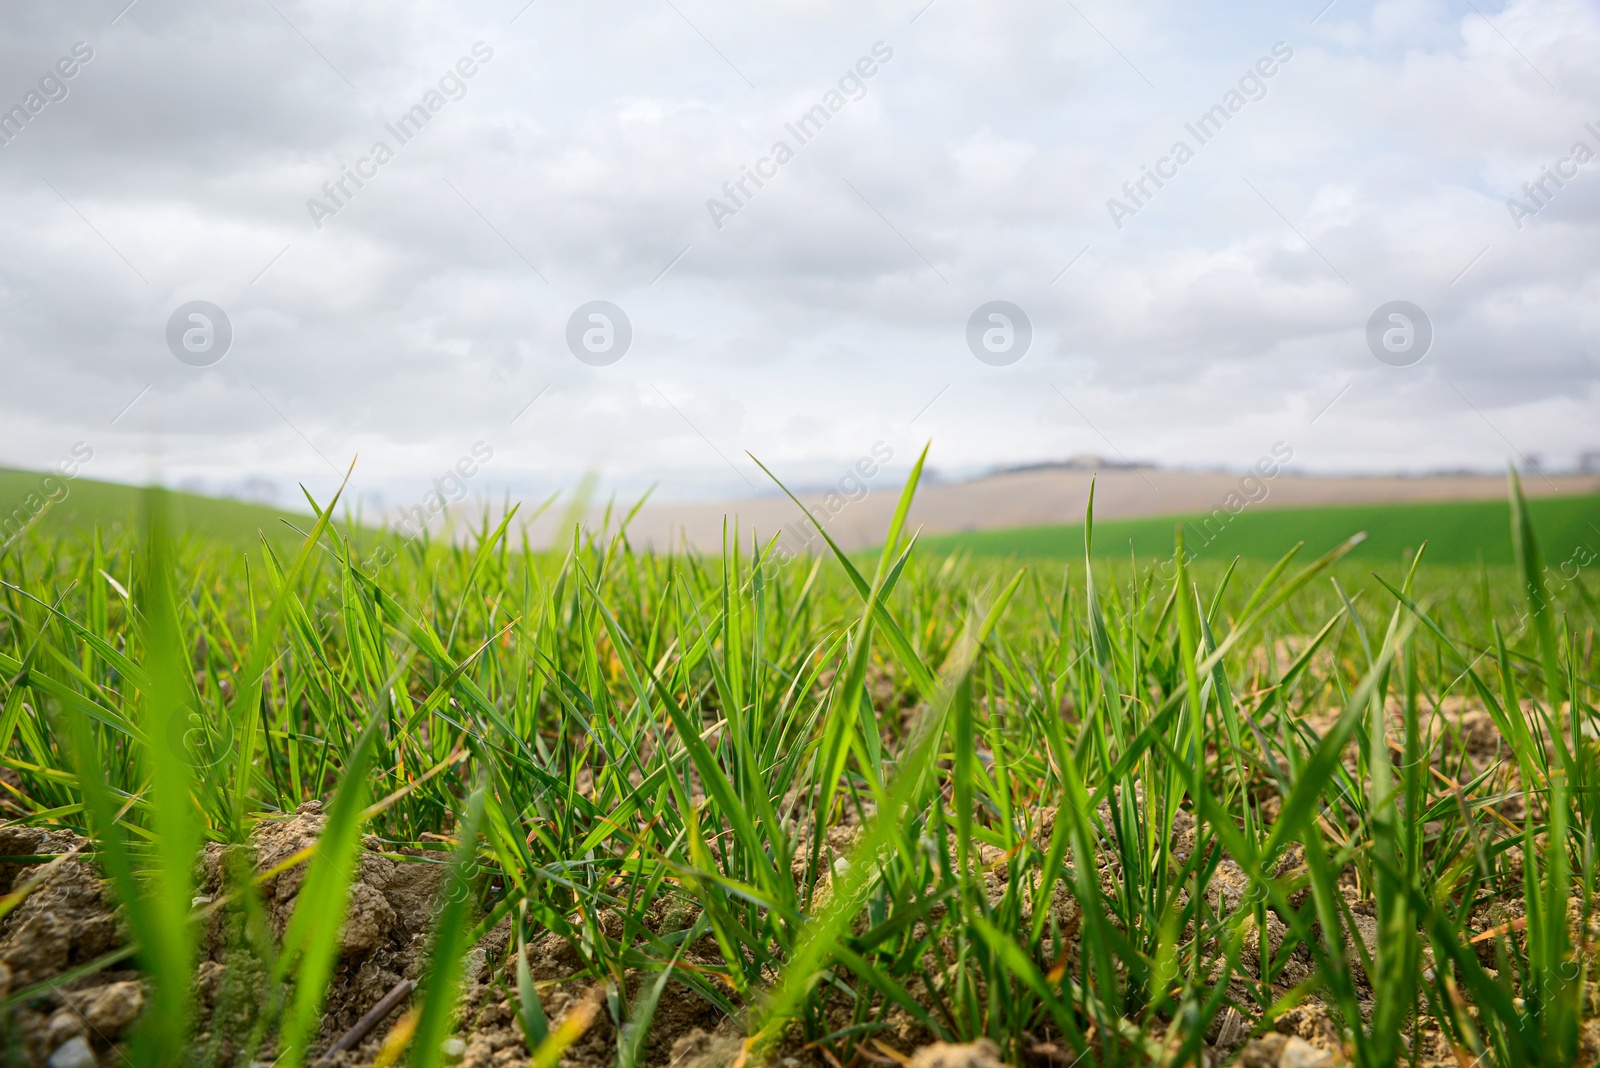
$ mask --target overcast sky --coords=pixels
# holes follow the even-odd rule
[[[1512,457],[1566,468],[1600,444],[1596,381],[1600,310],[1600,17],[1593,0],[1325,0],[1197,5],[1151,0],[892,0],[367,3],[300,0],[44,2],[5,4],[0,44],[0,464],[43,468],[84,440],[95,452],[84,476],[237,490],[251,477],[326,493],[356,453],[359,493],[401,507],[482,441],[475,491],[545,494],[596,470],[604,487],[687,498],[767,488],[746,450],[795,481],[825,481],[883,441],[901,467],[925,439],[945,474],[1080,454],[1241,469],[1286,441],[1301,471],[1496,469]],[[594,300],[620,307],[628,324],[581,318],[568,341],[573,313]],[[193,300],[220,307],[226,324],[177,316]],[[1022,324],[973,313],[993,300],[1022,309]],[[1373,313],[1394,300],[1415,305],[1371,334]]]

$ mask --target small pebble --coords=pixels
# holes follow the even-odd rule
[[[79,1036],[73,1038],[55,1050],[47,1060],[47,1068],[97,1068],[97,1059],[85,1038]]]

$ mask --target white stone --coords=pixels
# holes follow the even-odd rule
[[[71,1039],[55,1050],[47,1060],[47,1068],[97,1068],[97,1060],[86,1039],[80,1036]]]

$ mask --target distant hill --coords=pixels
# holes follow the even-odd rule
[[[303,530],[309,523],[308,514],[287,509],[168,490],[171,519],[177,531],[224,544],[246,547],[256,546],[263,532],[277,545],[297,540],[297,536],[282,520],[286,518]],[[80,477],[64,482],[68,495],[41,510],[33,528],[48,534],[70,534],[74,532],[137,526],[145,489]],[[47,473],[0,468],[0,544],[12,536],[20,520],[30,516],[29,497],[40,503],[49,491],[40,485]]]

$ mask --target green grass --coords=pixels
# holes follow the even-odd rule
[[[776,1053],[853,1066],[930,1039],[996,1041],[1011,1064],[1043,1056],[1086,1064],[1196,1064],[1224,1015],[1260,1035],[1301,1003],[1318,1002],[1351,1062],[1369,1068],[1452,1054],[1485,1066],[1574,1063],[1596,976],[1595,947],[1571,936],[1591,924],[1600,811],[1593,567],[1560,554],[1585,504],[1511,500],[1498,511],[1509,553],[1470,568],[1398,552],[1427,524],[1407,517],[1367,565],[1362,542],[1327,543],[1366,519],[1248,512],[1224,538],[1260,527],[1260,544],[1315,533],[1312,550],[1232,566],[1161,544],[1130,561],[1119,524],[1086,524],[1073,554],[1023,567],[907,541],[919,460],[876,557],[781,560],[731,529],[719,555],[642,555],[613,533],[576,531],[560,552],[512,543],[509,518],[471,543],[349,539],[328,502],[304,542],[242,554],[226,538],[171,537],[157,496],[144,532],[37,533],[0,559],[0,761],[20,784],[0,797],[3,818],[84,832],[121,902],[153,1006],[125,1050],[133,1064],[305,1063],[335,1036],[319,1021],[357,851],[366,834],[449,859],[415,1001],[390,1036],[416,1066],[440,1063],[467,948],[505,919],[513,948],[551,934],[570,943],[595,1011],[614,1024],[616,1068],[639,1068],[662,989],[678,983],[744,1029],[753,1063]],[[243,846],[258,825],[316,797],[330,814],[287,927],[274,937],[248,856],[231,850],[224,893],[196,903],[193,858],[202,841]],[[191,982],[201,927],[219,910],[231,932],[222,965],[253,993],[229,1044],[186,1050],[186,1037],[205,1025]],[[512,948],[488,961],[538,1065],[553,1066],[581,1029],[579,1012],[547,1018],[525,960]],[[1463,709],[1487,718],[1503,744],[1488,757],[1462,743]]]
[[[1512,564],[1509,508],[1503,500],[1280,508],[1248,507],[1233,517],[1226,513],[1103,521],[1097,524],[1096,551],[1099,556],[1128,558],[1129,550],[1147,561],[1172,557],[1173,525],[1181,520],[1189,531],[1188,545],[1197,559],[1225,561],[1237,555],[1247,560],[1274,561],[1300,540],[1308,553],[1322,553],[1361,531],[1368,539],[1350,553],[1349,560],[1402,563],[1426,540],[1431,564]],[[1046,560],[1071,560],[1082,553],[1082,525],[1052,525],[929,536],[923,540],[931,550],[946,552],[965,550],[977,555]],[[1534,499],[1528,503],[1552,563],[1563,560],[1584,543],[1600,551],[1600,495]]]

